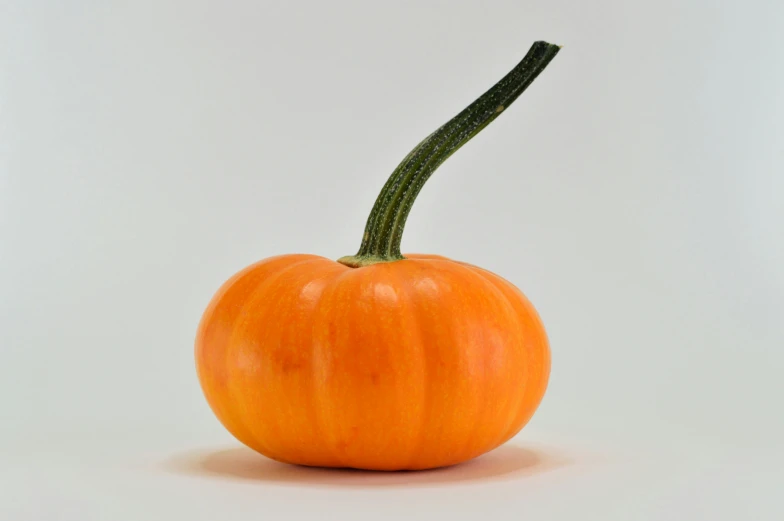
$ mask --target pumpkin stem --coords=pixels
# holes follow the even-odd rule
[[[337,261],[351,267],[360,267],[381,262],[389,262],[403,259],[400,248],[405,223],[414,202],[423,186],[433,173],[445,160],[477,134],[503,112],[534,80],[544,69],[559,51],[561,47],[542,41],[534,43],[522,61],[497,83],[465,109],[422,141],[409,153],[392,173],[378,196],[368,219],[359,252],[355,255],[341,258]]]

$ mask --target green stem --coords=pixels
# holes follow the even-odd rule
[[[415,200],[427,180],[443,162],[496,118],[525,90],[544,69],[558,52],[561,47],[540,41],[535,42],[523,60],[503,78],[464,110],[417,145],[396,168],[387,181],[377,199],[368,219],[359,252],[355,255],[341,258],[337,261],[352,267],[360,267],[381,262],[389,262],[403,259],[400,248],[405,223]]]

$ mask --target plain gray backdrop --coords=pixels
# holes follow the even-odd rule
[[[784,388],[784,4],[777,1],[372,1],[220,2],[216,0],[58,1],[0,0],[0,518],[9,520],[290,519],[582,519],[587,520],[782,519]],[[192,348],[196,325],[213,292],[234,272],[263,257],[303,251],[335,258],[356,252],[371,204],[389,173],[413,146],[502,77],[539,38],[563,45],[561,53],[513,107],[444,164],[426,186],[410,214],[403,251],[441,254],[488,268],[518,285],[539,309],[550,336],[554,364],[549,390],[535,418],[509,446],[468,467],[421,475],[365,475],[280,468],[241,450],[208,410],[195,377]]]

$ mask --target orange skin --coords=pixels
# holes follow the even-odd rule
[[[316,255],[284,255],[263,260],[234,275],[214,296],[199,325],[195,351],[199,379],[210,406],[223,425],[241,442],[272,459],[301,465],[382,470],[425,469],[460,463],[492,450],[516,434],[529,421],[544,395],[550,373],[550,352],[544,328],[535,309],[515,286],[489,271],[434,255],[409,255],[403,260],[353,268]]]

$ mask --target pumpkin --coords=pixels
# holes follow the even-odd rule
[[[436,255],[400,254],[401,236],[410,208],[426,180],[444,160],[503,112],[523,92],[559,51],[559,46],[537,41],[522,61],[487,92],[416,146],[393,172],[372,209],[358,254],[335,261],[315,255],[296,254],[272,257],[245,268],[226,282],[212,299],[199,324],[195,346],[197,373],[207,401],[220,422],[241,442],[271,459],[301,465],[382,470],[425,469],[456,464],[483,454],[510,439],[528,422],[543,398],[550,372],[550,352],[546,334],[535,308],[513,284],[486,270]]]

